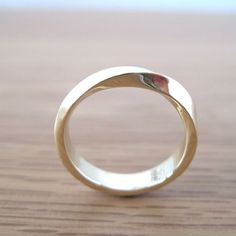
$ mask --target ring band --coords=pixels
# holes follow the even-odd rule
[[[126,196],[144,193],[158,188],[172,181],[186,169],[192,160],[196,150],[197,144],[197,132],[194,106],[190,96],[184,87],[176,81],[170,77],[155,73],[147,69],[136,67],[114,67],[95,73],[83,80],[76,86],[69,93],[65,98],[62,103],[57,114],[54,128],[55,140],[58,151],[64,165],[75,177],[84,183],[93,188],[117,195],[124,195]],[[69,123],[70,117],[73,111],[83,99],[99,91],[116,87],[129,87],[142,88],[157,92],[166,98],[175,108],[183,121],[185,129],[185,133],[182,144],[178,147],[176,151],[160,164],[150,169],[135,173],[125,174],[109,172],[101,169],[93,165],[87,161],[77,153],[71,142],[69,132]]]

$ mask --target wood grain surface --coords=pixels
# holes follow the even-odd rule
[[[203,235],[236,235],[236,92],[236,33],[235,29],[236,15],[155,13],[52,11],[43,12],[31,11],[0,11],[0,18],[0,235],[4,236],[15,235],[58,235],[62,236],[87,235]],[[54,145],[53,128],[56,112],[64,96],[81,80],[89,74],[108,67],[122,65],[137,65],[172,76],[186,87],[194,99],[197,107],[199,130],[199,146],[194,161],[186,172],[174,182],[158,191],[132,198],[115,197],[92,190],[78,181],[67,172],[59,159]],[[98,93],[85,101],[74,115],[71,128],[74,142],[82,154],[92,162],[106,169],[124,172],[144,169],[159,162],[181,141],[182,129],[181,123],[174,109],[161,97],[149,92],[131,89],[115,90]]]

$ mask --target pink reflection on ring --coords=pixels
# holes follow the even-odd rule
[[[152,80],[153,84],[159,87],[161,91],[168,93],[169,92],[168,85],[168,81],[169,83],[168,79],[162,76],[158,75],[153,75]]]

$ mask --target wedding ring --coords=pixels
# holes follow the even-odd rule
[[[85,184],[95,189],[101,190],[111,194],[129,196],[143,193],[157,189],[171,182],[182,173],[188,167],[192,160],[196,150],[197,144],[197,131],[194,104],[189,94],[182,85],[170,77],[156,73],[146,69],[137,67],[114,67],[95,73],[83,80],[69,92],[63,101],[57,114],[54,128],[55,140],[59,155],[64,165],[72,175]],[[69,133],[69,123],[72,112],[80,103],[85,98],[99,91],[116,87],[130,87],[141,88],[153,91],[165,97],[174,107],[183,121],[185,130],[183,140],[180,146],[168,157],[161,163],[155,166],[150,169],[135,173],[126,174],[109,172],[95,166],[82,157],[72,145]]]

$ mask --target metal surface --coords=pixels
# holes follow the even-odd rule
[[[66,97],[63,101],[60,107],[56,118],[54,130],[56,145],[63,163],[68,170],[79,180],[93,188],[117,195],[136,195],[156,189],[172,181],[186,169],[192,160],[197,146],[197,137],[195,113],[193,102],[190,96],[183,86],[176,81],[169,77],[155,73],[149,70],[137,67],[114,67],[96,73],[88,77],[79,83]],[[82,100],[98,91],[117,87],[133,87],[142,88],[155,91],[163,96],[175,107],[181,118],[185,126],[185,136],[181,145],[162,163],[152,168],[142,172],[127,174],[114,173],[103,170],[93,165],[87,161],[76,152],[70,141],[69,128],[69,124],[70,117],[73,111],[79,104]]]

